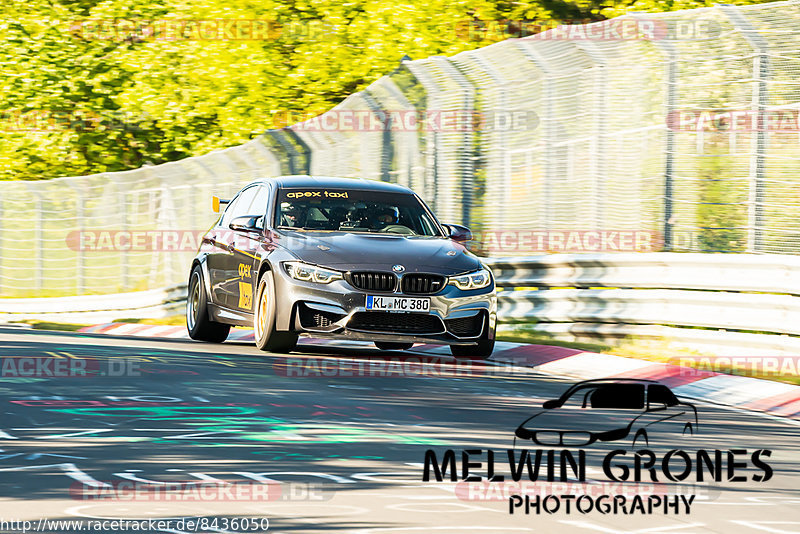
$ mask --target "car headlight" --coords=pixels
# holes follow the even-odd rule
[[[297,261],[299,262],[288,262],[284,263],[284,267],[288,275],[296,280],[314,282],[323,284],[327,284],[333,281],[342,279],[342,275],[340,272],[323,268]]]
[[[481,270],[462,275],[449,277],[448,284],[453,285],[462,290],[480,289],[488,286],[491,282],[491,275],[489,271],[485,269],[481,269]]]

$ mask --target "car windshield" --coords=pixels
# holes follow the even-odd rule
[[[384,233],[407,235],[438,236],[442,235],[435,221],[416,196],[409,194],[362,190],[319,188],[286,188],[278,191],[276,212],[274,224],[276,228],[288,228],[310,231],[334,231]]]

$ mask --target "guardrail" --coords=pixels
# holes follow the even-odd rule
[[[0,299],[0,322],[6,322],[32,320],[82,324],[94,322],[108,322],[124,318],[139,319],[160,318],[183,313],[188,287],[184,284],[161,289],[117,294],[46,298],[24,298]]]
[[[776,255],[651,253],[647,254],[602,254],[556,255],[486,260],[495,273],[498,289],[499,315],[503,332],[525,331],[538,333],[558,339],[586,341],[616,341],[625,337],[668,339],[678,344],[702,350],[723,351],[727,354],[797,352],[800,348],[800,326],[800,258]]]
[[[513,288],[530,286],[545,287],[570,287],[579,288],[604,287],[752,292],[800,295],[800,256],[737,254],[659,253],[615,253],[611,254],[555,254],[538,256],[486,259],[496,276],[498,288]]]
[[[798,353],[800,347],[800,310],[800,256],[721,254],[639,253],[635,254],[563,254],[486,260],[493,270],[498,288],[498,313],[502,332],[534,332],[557,339],[591,341],[615,341],[628,336],[652,339],[669,339],[682,345],[727,353]],[[0,299],[0,321],[31,319],[79,323],[111,321],[122,318],[151,318],[183,313],[186,285],[176,285],[165,289],[125,294],[41,299]]]

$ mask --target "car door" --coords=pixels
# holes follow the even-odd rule
[[[655,433],[666,434],[671,438],[683,436],[684,426],[688,423],[693,423],[693,413],[689,414],[689,408],[681,404],[669,388],[661,384],[652,384],[648,386],[647,419],[648,433]]]
[[[250,186],[239,192],[228,205],[219,222],[212,231],[210,236],[213,247],[212,252],[208,255],[207,260],[213,303],[229,308],[231,303],[234,299],[238,300],[238,267],[235,262],[233,253],[237,232],[232,231],[229,227],[230,222],[241,213],[242,208],[248,209],[256,192],[256,186]]]
[[[259,224],[261,233],[235,231],[232,253],[232,261],[236,268],[237,279],[235,293],[230,296],[229,308],[249,313],[253,313],[253,299],[256,288],[257,250],[263,239],[264,219],[267,209],[267,202],[268,190],[263,184],[253,188],[254,194],[250,195],[251,201],[245,206],[243,202],[237,209],[240,214],[235,216],[256,216],[261,217]]]
[[[206,258],[206,262],[211,290],[210,298],[213,304],[225,306],[226,302],[224,291],[224,286],[226,279],[226,269],[227,257],[230,253],[228,244],[230,231],[226,229],[232,217],[235,207],[239,201],[239,193],[228,204],[218,222],[208,233],[206,237],[212,247]]]

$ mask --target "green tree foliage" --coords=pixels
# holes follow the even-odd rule
[[[708,0],[614,2],[543,0],[510,2],[494,0],[434,0],[410,3],[398,0],[206,0],[29,0],[5,3],[0,32],[0,179],[36,179],[122,170],[179,159],[242,143],[268,129],[322,112],[397,67],[400,57],[422,58],[434,55],[449,55],[520,35],[523,26],[510,21],[596,21],[632,11],[665,11],[713,4]],[[204,34],[198,20],[244,21],[244,34]]]

